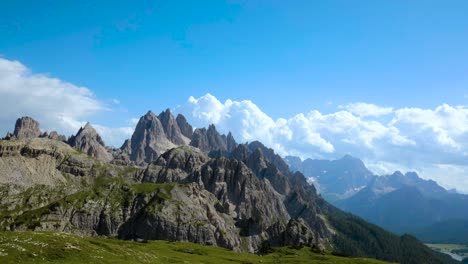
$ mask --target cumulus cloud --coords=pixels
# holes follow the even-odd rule
[[[259,140],[282,155],[294,155],[303,158],[339,158],[345,154],[351,154],[364,160],[369,167],[379,173],[389,173],[395,170],[415,170],[424,177],[436,180],[445,187],[450,188],[456,187],[468,193],[468,108],[464,106],[441,105],[433,109],[413,108],[401,108],[397,109],[364,103],[354,103],[338,107],[337,111],[325,114],[316,110],[274,120],[250,100],[237,101],[229,100],[222,102],[212,95],[208,94],[198,98],[190,97],[186,103],[175,110],[184,114],[194,127],[205,127],[212,123],[223,133],[231,131],[237,140],[241,142]],[[40,121],[42,130],[55,130],[66,135],[74,134],[88,120],[100,113],[112,113],[112,109],[96,97],[91,90],[47,75],[33,73],[24,65],[17,61],[8,60],[0,57],[0,102],[2,106],[0,113],[0,134],[12,130],[17,117],[28,115]],[[120,146],[126,138],[130,137],[138,120],[133,118],[123,127],[112,128],[97,124],[93,124],[108,145]],[[113,99],[107,99],[113,106],[120,102]]]
[[[113,146],[116,147],[120,147],[126,139],[130,138],[132,135],[134,130],[134,126],[122,127],[118,127],[114,128],[98,125],[93,125],[98,133],[102,135],[103,139],[107,145]]]
[[[456,182],[468,182],[468,121],[468,109],[463,106],[442,105],[434,109],[408,108],[396,109],[363,103],[349,104],[333,113],[325,114],[315,110],[305,114],[301,113],[289,118],[280,118],[275,121],[249,100],[239,101],[228,100],[223,103],[211,94],[207,94],[198,98],[190,97],[186,103],[175,110],[184,114],[195,127],[204,127],[212,123],[223,133],[231,131],[237,140],[242,142],[259,140],[282,155],[294,155],[303,158],[338,158],[347,153],[361,158],[378,173],[389,173],[395,170],[415,170],[425,177],[435,179],[446,187],[457,187]],[[445,176],[443,168],[450,168]],[[464,191],[468,191],[468,184],[466,186]]]
[[[196,127],[203,127],[213,123],[224,133],[231,131],[240,141],[248,141],[259,140],[274,148],[282,155],[297,155],[303,157],[328,157],[350,152],[352,153],[372,150],[376,148],[379,141],[387,140],[395,145],[402,146],[414,144],[414,142],[402,135],[396,127],[388,126],[373,120],[365,120],[349,111],[340,111],[329,114],[323,114],[315,110],[305,114],[299,114],[288,119],[282,118],[275,121],[249,100],[241,101],[228,100],[223,103],[210,94],[198,98],[190,97],[186,104],[176,110],[185,114]]]
[[[373,116],[375,117],[389,114],[393,112],[393,108],[389,107],[380,107],[376,105],[372,104],[365,103],[359,102],[361,103],[352,103],[345,106],[341,106],[339,107],[345,109],[348,111],[360,117]]]
[[[13,131],[15,121],[18,117],[27,115],[36,118],[41,124],[41,130],[56,130],[67,135],[74,134],[84,124],[87,119],[100,112],[109,111],[105,104],[96,98],[92,91],[85,87],[78,86],[60,79],[51,77],[45,74],[33,74],[26,66],[19,62],[0,58],[0,102],[2,106],[2,111],[0,111],[0,132]],[[127,137],[129,128],[118,128],[114,129],[96,125],[102,132],[107,132],[102,134],[104,139],[111,144],[121,141],[124,136]]]

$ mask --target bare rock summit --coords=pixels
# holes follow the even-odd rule
[[[184,137],[175,119],[169,109],[165,111],[161,112],[158,118],[160,121],[162,125],[167,138],[168,139],[173,143],[176,145],[184,145],[188,143],[189,139]]]
[[[122,150],[129,152],[130,160],[135,162],[138,165],[143,165],[156,160],[164,152],[176,146],[176,145],[167,138],[162,124],[158,117],[152,112],[148,110],[148,113],[141,117],[130,140],[122,146]]]
[[[73,147],[88,154],[89,155],[101,160],[108,161],[112,160],[112,155],[106,147],[104,142],[92,125],[88,122],[84,127],[80,128],[76,135],[71,137],[68,143]]]
[[[30,117],[27,116],[17,119],[15,126],[15,129],[13,135],[13,137],[17,139],[36,138],[40,136],[41,135],[39,122]]]

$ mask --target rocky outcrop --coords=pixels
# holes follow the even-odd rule
[[[90,174],[88,170],[91,168],[95,161],[84,154],[81,154],[72,149],[69,145],[59,141],[42,138],[36,138],[32,139],[27,139],[11,141],[1,141],[0,146],[0,184],[8,184],[27,188],[38,185],[54,186],[58,184],[66,183],[65,170],[72,172],[77,172],[81,171],[81,175]]]
[[[122,150],[127,151],[130,149],[129,158],[138,165],[144,165],[156,160],[160,155],[169,149],[177,146],[167,138],[163,126],[157,116],[153,112],[149,111],[147,114],[141,117],[129,142],[122,147]]]
[[[317,245],[317,241],[314,234],[310,228],[307,224],[301,217],[297,219],[291,219],[288,224],[284,233],[284,243],[288,245],[307,246]]]
[[[227,136],[226,141],[227,150],[228,152],[232,152],[237,146],[237,143],[234,138],[231,132],[229,132]]]
[[[66,142],[67,140],[65,136],[57,133],[56,131],[52,131],[49,133],[46,131],[39,136],[42,138],[46,138],[59,141]]]
[[[164,129],[167,139],[176,145],[186,145],[190,142],[188,138],[184,138],[178,125],[172,114],[168,108],[166,111],[161,112],[158,118],[160,121]]]
[[[217,212],[213,217],[219,217],[228,219],[239,229],[238,233],[225,233],[228,238],[235,238],[239,236],[249,238],[242,243],[248,245],[248,252],[256,252],[262,240],[266,239],[275,245],[282,245],[284,241],[284,233],[290,218],[285,197],[278,192],[276,188],[285,194],[290,190],[282,186],[273,187],[273,182],[264,177],[258,177],[243,161],[222,157],[211,159],[204,153],[194,147],[180,147],[171,150],[164,154],[155,162],[148,167],[143,176],[142,181],[160,183],[168,182],[189,183],[196,183],[203,189],[207,191],[217,199],[215,208]],[[298,241],[303,244],[307,237],[307,243],[321,244],[329,234],[327,230],[321,230],[321,232],[301,234],[305,237]],[[272,175],[277,176],[285,185],[289,186],[287,178],[276,170]],[[261,150],[257,150],[255,154],[249,157],[253,164],[256,159],[262,159]],[[268,169],[268,161],[263,161],[258,167],[259,173]],[[239,153],[245,147],[241,145],[237,148]],[[226,230],[236,230],[233,226]],[[313,213],[320,214],[319,209]],[[237,241],[236,239],[228,241]],[[324,223],[321,227],[325,227]]]
[[[112,155],[106,147],[104,142],[92,125],[88,122],[84,127],[81,127],[77,134],[71,137],[68,142],[72,147],[85,153],[91,156],[104,161],[112,161]]]
[[[286,174],[290,173],[289,167],[285,161],[270,148],[268,148],[260,142],[258,141],[254,141],[249,144],[248,143],[248,147],[251,152],[255,151],[256,149],[260,149],[262,152],[266,160],[272,164],[280,171],[284,174],[286,175]]]
[[[176,118],[176,121],[179,127],[182,134],[183,135],[189,139],[192,139],[193,131],[193,127],[187,122],[186,118],[182,114],[178,114]]]
[[[196,147],[205,152],[208,153],[212,151],[223,151],[223,152],[227,151],[227,146],[226,139],[222,137],[216,129],[214,125],[209,125],[208,129],[204,128],[198,128],[194,131],[190,145]]]
[[[237,146],[237,144],[230,132],[227,137],[225,135],[221,135],[216,129],[216,127],[212,124],[206,130],[205,128],[197,129],[194,131],[190,145],[198,148],[207,153],[215,152],[221,155],[226,155],[233,151]]]
[[[242,238],[238,234],[238,230],[233,219],[218,211],[216,207],[218,200],[213,194],[200,188],[199,185],[191,183],[187,185],[175,185],[169,188],[164,192],[160,192],[153,198],[146,201],[141,200],[134,207],[139,212],[131,214],[134,215],[120,228],[119,237],[125,239],[143,239],[148,240],[161,239],[173,241],[188,241],[208,245],[216,245],[235,250],[241,251]]]
[[[40,136],[41,135],[39,123],[37,121],[30,117],[25,116],[18,119],[17,120],[15,126],[14,132],[12,138],[18,139],[35,138]]]

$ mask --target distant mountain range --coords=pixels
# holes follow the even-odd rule
[[[373,223],[399,234],[408,233],[414,234],[424,241],[435,243],[461,243],[468,244],[468,195],[460,194],[445,189],[432,180],[425,180],[421,178],[414,172],[402,173],[398,171],[390,175],[376,176],[366,168],[362,161],[356,158],[346,156],[338,160],[308,160],[302,161],[295,157],[285,157],[291,168],[301,171],[307,176],[313,178],[323,197],[341,209],[354,213]]]
[[[355,194],[368,185],[370,181],[374,178],[374,174],[368,170],[362,161],[349,155],[347,155],[342,158],[337,160],[329,160],[307,159],[303,161],[298,157],[288,156],[284,158],[293,171],[299,171],[308,177],[311,178],[319,192],[330,202],[347,198]]]

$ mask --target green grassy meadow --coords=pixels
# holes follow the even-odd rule
[[[84,237],[63,233],[41,232],[0,232],[0,264],[16,263],[110,263],[114,264],[121,263],[211,263],[215,264],[230,263],[318,263],[354,264],[361,263],[373,264],[386,263],[370,259],[341,257],[330,254],[314,253],[310,248],[294,249],[282,247],[273,249],[274,252],[264,256],[237,253],[226,249],[210,246],[206,246],[190,243],[159,241],[151,241],[144,243],[104,238],[96,238]]]

